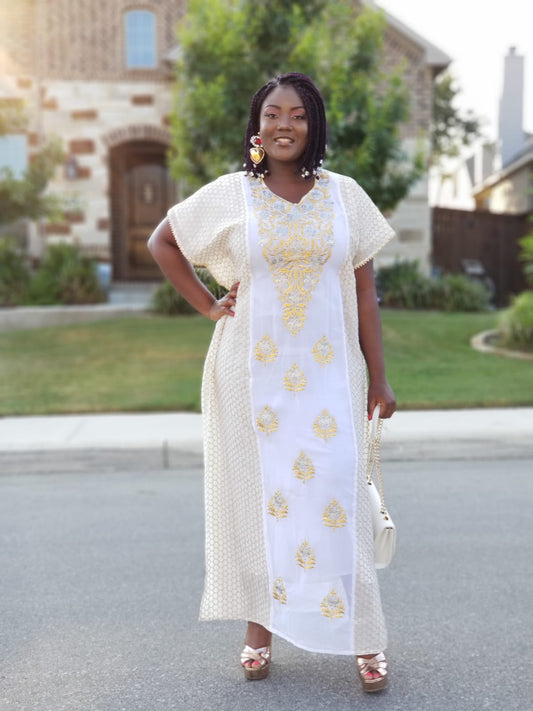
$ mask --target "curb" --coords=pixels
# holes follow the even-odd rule
[[[472,337],[470,341],[470,346],[475,350],[479,352],[487,353],[522,360],[533,361],[533,354],[520,351],[516,351],[490,345],[490,340],[496,337],[500,332],[497,330],[487,330]]]

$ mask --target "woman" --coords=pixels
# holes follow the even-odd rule
[[[206,578],[199,619],[248,619],[241,661],[247,679],[261,679],[268,675],[272,632],[309,651],[355,655],[364,690],[379,690],[387,684],[386,636],[374,564],[369,496],[365,482],[364,418],[379,402],[383,418],[393,415],[396,400],[386,380],[372,257],[393,235],[391,228],[361,188],[352,179],[320,169],[327,139],[323,100],[310,78],[293,72],[278,77],[259,89],[252,100],[245,144],[245,172],[224,175],[172,209],[152,235],[148,245],[167,279],[200,313],[217,322],[205,365],[202,393],[206,479]],[[229,293],[217,301],[196,277],[191,264],[206,266]]]

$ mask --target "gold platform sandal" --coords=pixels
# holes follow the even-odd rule
[[[271,657],[271,651],[270,646],[254,649],[246,644],[241,654],[241,665],[243,666],[245,678],[249,680],[258,680],[266,678],[269,674]],[[246,666],[247,662],[251,662],[251,666]]]
[[[381,652],[369,659],[359,656],[357,658],[357,665],[364,692],[373,692],[381,690],[387,686],[388,680],[388,665],[384,653]],[[374,677],[374,673],[379,675]]]

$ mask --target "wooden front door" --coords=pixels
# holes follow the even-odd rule
[[[159,279],[161,274],[147,247],[148,238],[174,201],[174,189],[165,162],[165,146],[148,142],[134,142],[120,146],[113,150],[111,155],[114,274],[115,280],[126,280],[130,281]]]

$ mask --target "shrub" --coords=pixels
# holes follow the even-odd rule
[[[524,273],[529,285],[533,286],[533,234],[529,234],[519,240],[519,244],[521,248],[520,256],[520,260],[524,262]]]
[[[505,345],[529,350],[533,349],[533,291],[529,290],[523,292],[512,300],[511,307],[503,312],[500,319],[500,327]]]
[[[31,275],[22,251],[16,245],[14,240],[4,236],[0,241],[0,306],[14,306],[24,302],[26,296]]]
[[[183,315],[196,313],[196,311],[174,288],[168,281],[164,281],[156,290],[152,298],[152,309],[157,313],[165,315]],[[218,284],[208,270],[204,268],[196,268],[195,271],[200,279],[217,299],[221,298],[227,291]]]
[[[38,305],[73,304],[85,304],[103,302],[106,297],[98,282],[93,260],[83,255],[78,246],[66,244],[58,244],[50,246],[36,274],[30,283],[27,303]]]
[[[385,306],[389,307],[413,309],[425,308],[427,300],[428,280],[420,273],[417,261],[400,261],[391,266],[379,269],[376,276],[376,286],[381,303]]]
[[[488,309],[490,302],[490,293],[486,286],[480,282],[460,274],[450,274],[436,278],[428,278],[419,273],[417,261],[405,261],[396,263],[390,267],[385,267],[378,270],[376,277],[376,286],[382,305],[387,307],[411,309],[432,309],[446,311],[482,311]]]
[[[168,281],[165,281],[157,288],[152,297],[151,304],[152,311],[164,315],[182,315],[195,313],[195,309],[178,293]]]
[[[490,293],[486,286],[481,282],[460,274],[449,274],[429,281],[428,298],[428,308],[451,312],[459,311],[464,312],[474,312],[488,310],[490,303]]]

